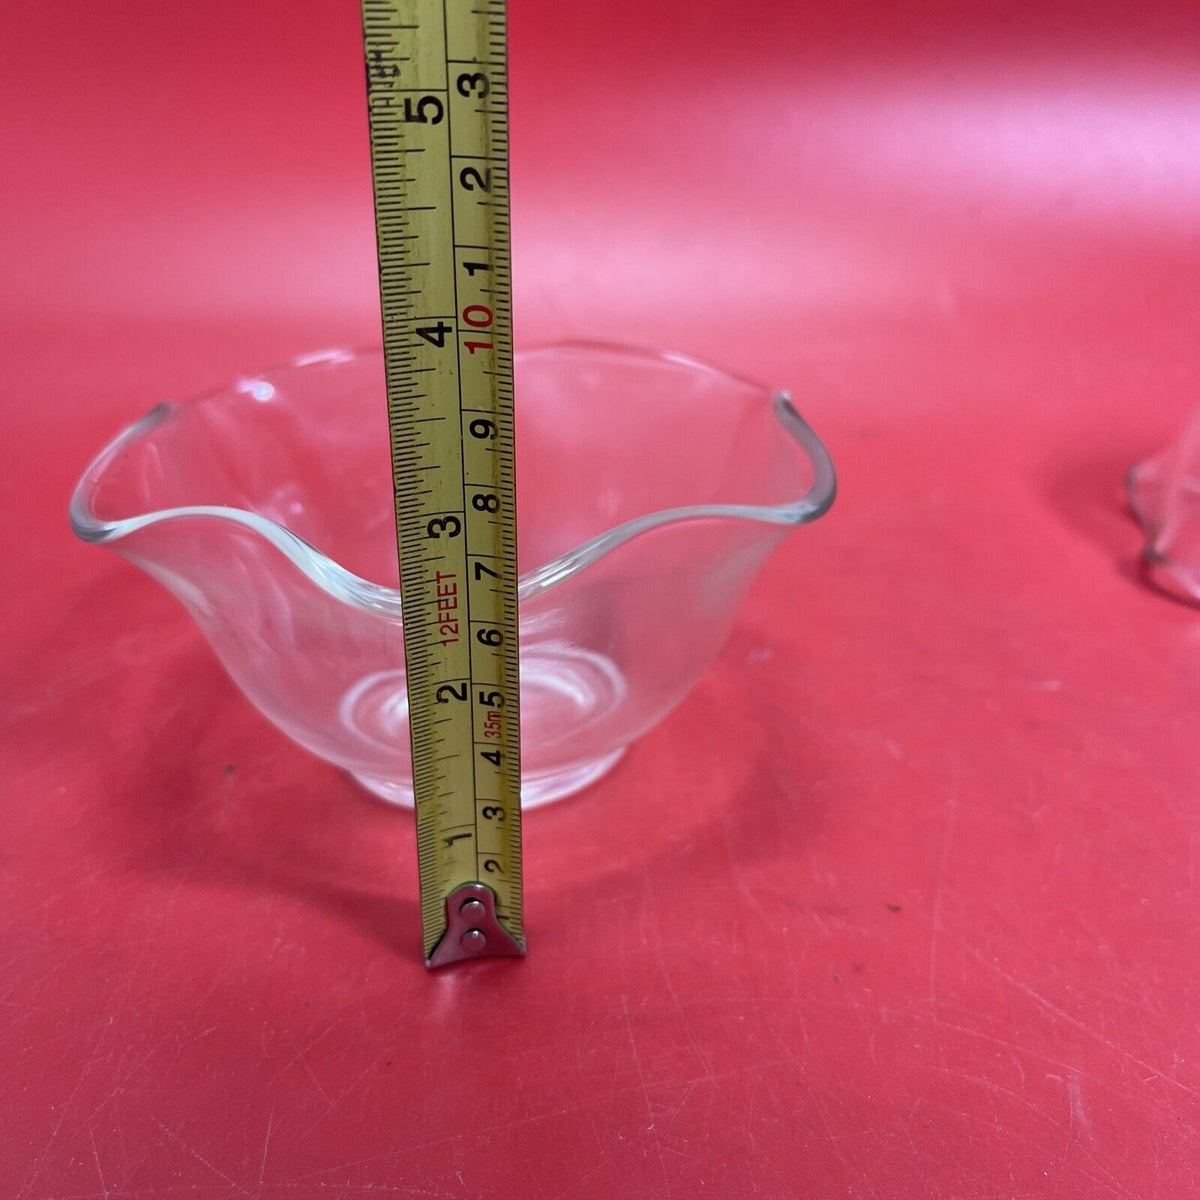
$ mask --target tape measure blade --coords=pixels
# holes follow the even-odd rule
[[[524,950],[520,821],[519,693],[508,147],[506,7],[502,0],[362,0],[388,401],[400,560],[424,948],[429,963]],[[493,916],[495,930],[467,929],[456,947],[441,944],[460,919],[446,905],[470,886],[483,886],[489,899],[467,896]]]

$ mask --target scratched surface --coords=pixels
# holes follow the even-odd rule
[[[843,491],[832,516],[789,542],[762,575],[720,660],[689,700],[590,794],[528,818],[529,958],[429,977],[420,964],[411,824],[282,739],[240,699],[176,604],[133,568],[69,538],[63,512],[73,475],[104,437],[155,402],[318,345],[376,338],[371,222],[355,5],[217,1],[197,8],[115,0],[64,30],[22,5],[5,37],[18,67],[0,74],[7,162],[3,304],[4,553],[0,851],[0,1196],[17,1200],[729,1197],[1174,1200],[1200,1191],[1197,868],[1200,851],[1200,615],[1140,588],[1120,473],[1172,433],[1198,395],[1195,215],[1200,194],[1195,12],[1151,3],[1111,17],[1048,4],[1016,21],[932,5],[810,12],[791,4],[681,6],[514,4],[514,162],[519,338],[591,335],[673,346],[791,385],[838,460]]]

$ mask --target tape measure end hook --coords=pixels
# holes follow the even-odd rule
[[[496,894],[483,883],[474,882],[462,886],[451,893],[446,902],[447,929],[425,964],[431,969],[462,961],[495,956],[524,957],[526,948],[515,939],[500,924],[495,912]]]

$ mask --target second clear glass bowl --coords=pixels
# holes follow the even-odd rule
[[[575,792],[607,772],[631,743],[675,707],[711,662],[756,571],[787,533],[823,514],[835,495],[829,455],[787,398],[682,356],[595,345],[567,345],[516,356],[523,805],[531,806]],[[80,538],[111,547],[158,579],[185,604],[238,686],[265,715],[298,744],[350,772],[370,791],[392,802],[411,803],[411,773],[397,560],[381,354],[336,351],[312,355],[189,403],[161,405],[116,438],[85,471],[71,500],[71,522]]]

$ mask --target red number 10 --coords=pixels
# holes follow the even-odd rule
[[[491,326],[494,320],[492,311],[484,305],[478,304],[473,304],[468,306],[463,310],[462,319],[465,323],[475,328],[485,329]],[[468,341],[463,344],[469,353],[473,354],[478,350],[492,351],[495,346],[491,343]]]

